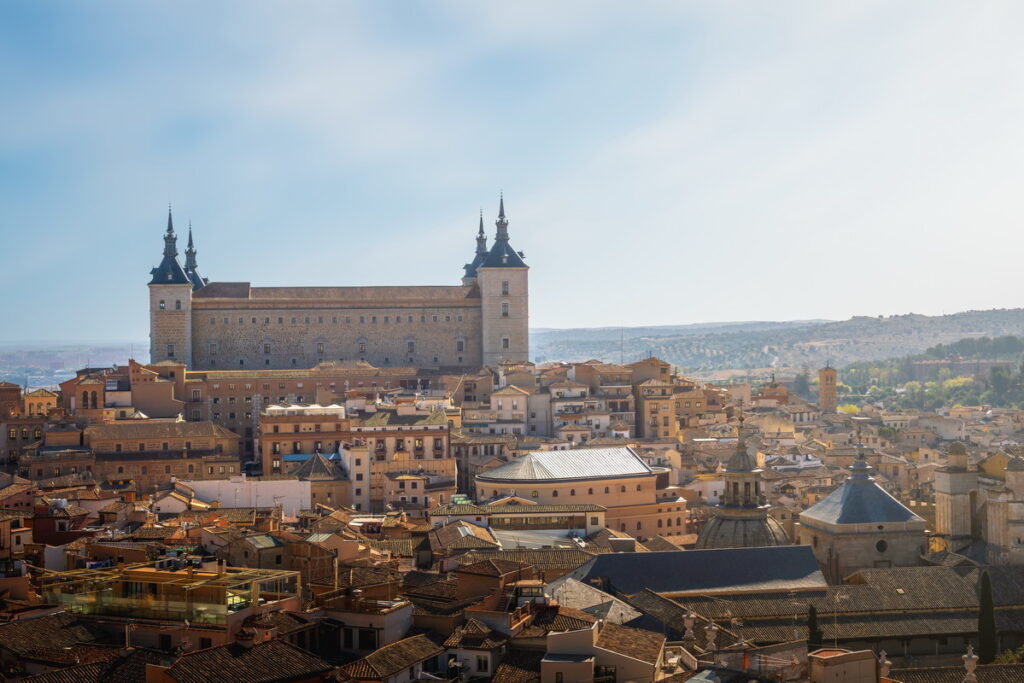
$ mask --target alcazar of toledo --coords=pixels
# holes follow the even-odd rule
[[[178,259],[177,239],[169,211],[162,262],[154,269],[149,283],[151,362],[175,360],[194,370],[309,368],[323,361],[366,361],[376,366],[403,365],[426,367],[470,368],[528,359],[528,270],[523,253],[511,248],[502,198],[493,245],[488,248],[481,215],[474,258],[466,265],[461,284],[436,286],[256,287],[247,282],[212,282],[200,275],[190,227],[184,267]]]

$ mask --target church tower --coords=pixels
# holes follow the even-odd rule
[[[476,249],[474,259],[469,263],[464,266],[464,275],[462,280],[464,285],[471,285],[477,281],[477,270],[482,264],[486,258],[488,253],[487,246],[487,239],[484,230],[483,216],[481,210],[479,221],[479,227],[476,239]]]
[[[956,551],[969,544],[972,540],[974,505],[971,498],[977,496],[978,482],[978,471],[970,465],[967,450],[964,444],[958,441],[950,445],[945,466],[939,468],[935,471],[933,484],[935,493],[936,533],[945,538],[950,550]]]
[[[476,270],[481,299],[482,339],[482,356],[484,365],[495,367],[502,361],[524,362],[528,360],[528,267],[524,261],[524,254],[513,249],[509,243],[508,222],[505,213],[502,195],[499,206],[499,214],[496,223],[497,231],[494,243]]]
[[[819,385],[818,389],[819,397],[819,410],[823,413],[835,413],[837,408],[837,370],[828,365],[818,371],[819,379]]]
[[[187,367],[191,367],[192,338],[191,299],[194,286],[188,275],[179,262],[172,216],[169,206],[167,226],[164,238],[163,258],[158,266],[151,270],[152,279],[149,283],[150,299],[150,362],[154,363],[167,360],[184,363]]]

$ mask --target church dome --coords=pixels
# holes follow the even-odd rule
[[[781,524],[770,516],[765,514],[746,518],[718,514],[704,526],[696,542],[695,549],[739,548],[790,545],[791,541]]]

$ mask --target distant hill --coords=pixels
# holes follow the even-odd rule
[[[794,369],[820,367],[828,361],[837,366],[863,361],[902,357],[921,353],[940,344],[950,344],[966,338],[1024,335],[1024,309],[998,309],[934,316],[913,314],[873,317],[859,316],[843,321],[748,322],[627,328],[549,329],[532,331],[531,358],[541,361],[578,361],[593,358],[630,362],[653,354],[694,374],[732,368],[761,368],[771,366]]]

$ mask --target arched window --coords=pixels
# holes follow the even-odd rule
[[[182,307],[181,302],[180,300],[176,300],[175,305],[175,309],[177,310],[181,310]]]
[[[636,485],[636,490],[639,491],[641,491],[642,490],[642,486],[639,484]]]
[[[605,487],[604,492],[605,494],[609,494],[610,493],[610,489],[609,487]]]
[[[97,392],[93,391],[90,396],[91,404],[92,408],[94,409],[98,408],[97,397],[96,393]]]
[[[639,520],[636,524],[636,528],[637,530],[641,530],[642,528],[642,522],[639,522]]]
[[[625,493],[626,492],[626,488],[625,485],[621,485],[620,487],[620,491],[621,493]]]
[[[680,517],[677,517],[676,520],[676,526],[682,526],[682,521]]]
[[[531,493],[531,497],[533,498],[537,498],[539,497],[539,493],[537,490],[533,490]]]
[[[161,310],[165,310],[166,308],[166,304],[164,300],[160,300],[158,306],[160,311]]]
[[[672,527],[672,520],[671,518],[667,518],[667,525],[668,527]]]
[[[552,497],[558,497],[558,491],[556,490],[555,489],[552,493]]]
[[[624,532],[626,531],[626,527],[625,523],[621,523],[620,526],[620,531]]]
[[[588,495],[593,495],[594,493],[594,492],[593,488],[589,488],[588,491]]]
[[[663,520],[661,519],[660,518],[657,522],[657,526],[658,528],[662,528],[663,526]]]
[[[575,489],[570,489],[570,496],[575,496]]]
[[[81,400],[82,404],[82,409],[84,410],[89,408],[89,399],[87,391],[83,391]]]

